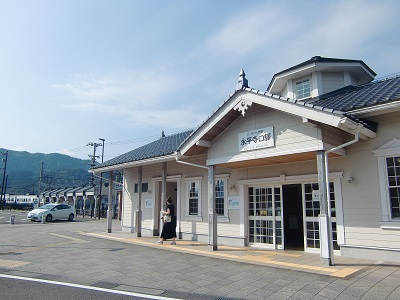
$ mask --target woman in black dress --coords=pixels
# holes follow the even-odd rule
[[[164,220],[164,223],[160,239],[158,242],[159,244],[163,244],[163,241],[167,240],[172,238],[173,240],[170,245],[176,245],[176,240],[175,242],[176,234],[176,224],[175,207],[172,203],[172,198],[168,197],[166,201],[167,203],[167,207],[166,211],[162,211],[163,215],[162,219]]]

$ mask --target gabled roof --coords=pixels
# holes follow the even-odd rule
[[[88,185],[90,186],[85,186],[76,191],[75,190],[75,195],[79,196],[83,195],[87,193],[92,193],[93,195],[94,191],[94,186],[92,185]]]
[[[132,165],[137,162],[141,163],[147,160],[153,162],[157,159],[161,162],[161,158],[169,159],[177,151],[182,151],[182,154],[191,155],[206,153],[207,145],[210,142],[242,115],[235,109],[245,100],[280,110],[284,112],[303,117],[337,127],[348,132],[353,132],[359,124],[364,125],[360,135],[366,138],[375,136],[376,124],[365,120],[357,119],[350,111],[363,107],[371,107],[385,103],[399,101],[400,95],[400,77],[370,83],[355,87],[350,86],[306,101],[290,99],[253,89],[248,87],[248,82],[242,69],[240,77],[234,93],[195,130],[191,130],[161,138],[153,142],[133,150],[96,166],[91,169],[99,172],[103,169],[109,170],[121,169]],[[354,62],[361,64],[374,74],[376,74],[361,61],[334,59],[317,57],[312,59],[330,62],[334,61],[349,62]],[[197,143],[202,141],[206,143]],[[311,62],[307,61],[302,64]]]
[[[168,136],[164,136],[157,140],[148,144],[116,157],[101,164],[94,166],[91,170],[96,169],[103,168],[111,166],[120,165],[137,161],[160,157],[173,154],[186,139],[194,130],[189,130]]]

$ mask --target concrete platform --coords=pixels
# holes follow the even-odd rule
[[[101,232],[79,232],[83,235],[126,243],[161,249],[168,251],[180,252],[223,259],[252,264],[261,265],[299,271],[308,272],[316,274],[332,276],[338,278],[346,278],[355,274],[371,266],[375,266],[382,262],[361,259],[349,258],[338,256],[334,256],[334,266],[322,266],[319,254],[307,253],[302,251],[257,249],[253,247],[236,247],[219,245],[218,250],[214,251],[210,250],[207,244],[195,241],[181,240],[176,239],[176,245],[170,245],[171,241],[165,241],[162,245],[157,243],[158,237],[143,237],[137,238],[131,233],[119,231],[115,231],[111,233]]]

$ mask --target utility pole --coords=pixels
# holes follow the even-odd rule
[[[43,167],[44,163],[42,160],[40,164],[41,165],[40,168],[39,181],[38,194],[40,200],[41,187],[43,176]],[[39,204],[40,206],[40,202],[39,200]]]
[[[96,148],[102,145],[100,143],[96,143],[90,142],[86,145],[89,146],[93,146],[93,155],[88,155],[91,159],[91,163],[89,165],[92,167],[94,167],[96,162],[96,158],[99,158],[99,156],[96,156]],[[92,173],[90,183],[93,184],[94,184],[94,177]]]
[[[6,152],[2,152],[1,155],[6,157],[1,160],[4,162],[3,176],[2,181],[2,185],[0,197],[0,209],[3,209],[3,202],[5,195],[5,189],[6,171],[7,165],[8,153],[8,149]],[[4,191],[4,195],[3,193]]]
[[[89,165],[92,167],[94,167],[96,163],[96,158],[99,158],[99,156],[96,156],[96,148],[102,145],[99,143],[88,142],[87,146],[93,146],[93,155],[87,155],[91,158],[91,162]],[[94,217],[97,217],[95,216],[97,209],[96,205],[97,203],[95,193],[95,187],[94,190],[94,199],[95,207],[93,211],[94,213]],[[90,177],[90,185],[91,183],[94,187],[95,185],[93,172]],[[93,215],[91,211],[91,213],[91,218]],[[101,189],[101,186],[100,187]]]
[[[100,191],[99,196],[97,209],[98,213],[98,219],[100,219],[101,202],[102,198],[102,177],[103,173],[101,171],[100,178]],[[104,160],[104,145],[105,139],[101,138],[98,139],[101,141],[102,141],[102,152],[101,161],[103,164]]]

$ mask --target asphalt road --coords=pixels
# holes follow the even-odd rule
[[[396,300],[400,299],[400,268],[396,265],[378,265],[369,267],[349,277],[341,278],[311,273],[233,261],[217,258],[165,250],[161,247],[147,247],[141,245],[92,237],[81,233],[106,232],[106,220],[95,220],[78,216],[73,222],[59,221],[44,224],[27,221],[25,213],[18,215],[13,225],[6,222],[8,212],[0,212],[0,217],[5,217],[0,226],[0,276],[0,299],[85,299],[135,299],[135,297],[151,299],[222,300],[242,299],[251,300],[274,299],[355,300],[359,299],[372,300]],[[113,220],[112,227],[114,231],[122,231],[118,220]],[[27,281],[16,278],[30,278],[37,281]]]
[[[0,211],[0,224],[10,224],[10,219],[11,215],[15,216],[15,218],[14,222],[17,224],[25,223],[26,222],[30,221],[26,219],[28,211],[19,211],[21,210],[16,211],[16,210],[11,211],[5,210],[7,211]]]
[[[0,287],[1,285],[0,298],[3,300],[24,300],[41,299],[64,300],[66,299],[75,300],[110,300],[155,299],[153,295],[141,295],[136,293],[124,292],[101,288],[97,288],[72,284],[67,285],[49,281],[39,281],[21,277],[8,277],[4,278],[0,273]],[[172,298],[156,297],[161,300],[167,300]]]
[[[11,222],[11,216],[14,216],[14,224],[19,224],[30,223],[34,224],[35,222],[33,222],[27,219],[27,215],[29,211],[25,210],[24,211],[20,210],[11,210],[13,211],[7,210],[0,210],[0,225],[3,224],[10,224]],[[85,216],[85,218],[81,218],[83,217],[79,215],[75,217],[74,222],[82,222],[89,221],[91,220],[90,216]],[[69,222],[67,221],[61,220],[59,221],[55,221],[58,222]],[[41,222],[36,222],[36,223],[40,223]]]

